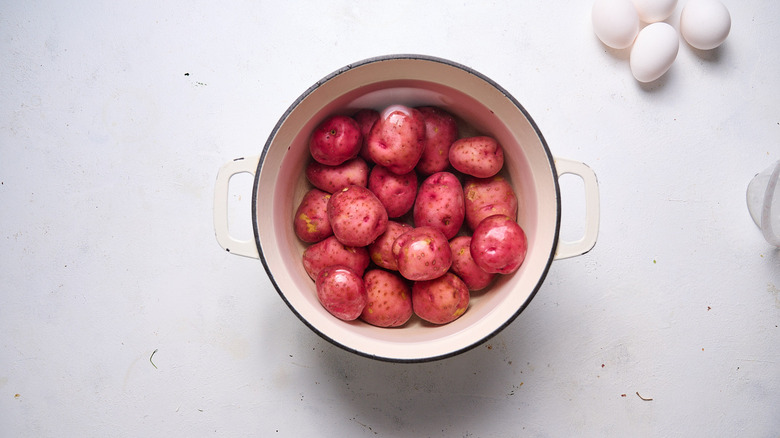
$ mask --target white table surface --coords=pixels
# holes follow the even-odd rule
[[[590,1],[554,2],[535,0],[475,2],[176,2],[154,1],[104,2],[4,2],[0,8],[0,432],[7,437],[274,436],[372,436],[459,437],[560,436],[778,437],[780,428],[780,253],[764,241],[746,209],[745,190],[751,177],[780,159],[780,3],[772,0],[727,0],[734,24],[727,42],[714,52],[697,52],[681,41],[678,58],[666,76],[650,85],[640,85],[630,74],[627,51],[608,50],[595,38],[590,25]],[[212,222],[214,183],[218,167],[236,157],[258,154],[276,122],[295,98],[322,77],[355,60],[395,53],[420,53],[463,63],[497,81],[522,103],[538,124],[555,156],[586,162],[598,175],[601,198],[601,234],[593,252],[554,263],[537,297],[509,327],[483,345],[450,359],[420,364],[392,364],[356,356],[326,342],[297,320],[273,289],[259,261],[225,253],[216,243]],[[231,184],[231,223],[237,237],[250,235],[251,176]],[[564,239],[581,233],[581,186],[563,177]],[[677,27],[683,0],[669,22]]]

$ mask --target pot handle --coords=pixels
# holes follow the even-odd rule
[[[259,162],[259,156],[250,156],[235,159],[222,165],[218,172],[215,187],[213,219],[216,238],[221,247],[230,253],[253,258],[259,258],[257,246],[253,239],[247,240],[239,240],[231,236],[228,227],[228,194],[229,182],[232,176],[241,173],[250,173],[254,176]]]
[[[578,176],[583,180],[585,195],[585,228],[583,237],[577,241],[569,242],[559,241],[556,250],[554,260],[563,259],[581,255],[586,253],[593,248],[597,240],[600,217],[600,212],[598,182],[594,171],[589,167],[583,163],[566,159],[555,158],[555,166],[559,177],[564,174],[572,174]]]

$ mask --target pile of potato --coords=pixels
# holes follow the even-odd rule
[[[413,107],[393,104],[380,112],[364,108],[351,116],[333,114],[317,126],[310,136],[309,149],[312,158],[305,171],[312,188],[306,193],[296,211],[293,224],[296,235],[309,245],[303,253],[303,267],[315,282],[319,302],[333,315],[343,320],[360,319],[376,327],[401,327],[415,314],[432,324],[445,324],[459,318],[468,309],[470,292],[487,288],[497,275],[515,272],[523,262],[527,249],[526,235],[517,222],[517,198],[510,184],[499,174],[504,162],[503,148],[494,138],[487,136],[459,137],[458,120],[443,109],[433,106]]]

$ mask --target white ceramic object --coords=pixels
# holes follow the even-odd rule
[[[761,230],[764,237],[770,244],[780,247],[780,187],[780,161],[777,162],[760,173],[755,176],[749,183],[747,191],[747,203],[748,209],[753,220]]]
[[[348,66],[319,81],[294,102],[277,124],[259,156],[246,157],[229,162],[220,168],[215,189],[214,222],[217,239],[221,246],[233,254],[260,258],[271,280],[282,298],[299,318],[320,336],[349,351],[376,359],[400,362],[418,362],[446,358],[474,347],[496,334],[518,316],[539,289],[553,260],[584,254],[594,246],[598,234],[599,212],[598,184],[594,172],[583,163],[553,158],[539,129],[524,109],[507,91],[476,71],[443,59],[417,55],[396,55],[368,59]],[[527,256],[521,268],[512,275],[501,276],[488,292],[474,295],[466,313],[454,322],[440,326],[430,325],[415,317],[402,328],[379,328],[360,321],[346,322],[331,316],[318,302],[314,285],[303,268],[301,258],[306,245],[293,234],[292,217],[308,186],[303,170],[309,159],[307,141],[312,129],[327,116],[337,113],[352,114],[358,109],[367,107],[379,109],[398,102],[411,106],[436,105],[467,121],[480,132],[496,137],[505,149],[505,175],[512,183],[519,200],[518,221],[528,236]],[[233,239],[227,227],[228,182],[231,176],[243,172],[254,174],[252,213],[255,242]],[[584,182],[586,212],[584,236],[579,241],[563,242],[558,240],[561,217],[561,207],[558,177],[565,173],[578,175]]]

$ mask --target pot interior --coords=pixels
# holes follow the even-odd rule
[[[346,67],[321,81],[301,96],[283,116],[265,146],[255,181],[254,227],[261,257],[271,279],[280,294],[294,312],[313,330],[335,344],[362,355],[393,361],[421,361],[442,358],[467,350],[492,336],[513,320],[528,303],[539,288],[551,263],[557,241],[560,214],[558,185],[552,158],[541,134],[523,108],[506,92],[487,78],[465,67],[435,58],[411,56],[377,58]],[[391,103],[411,106],[432,105],[444,109],[469,125],[463,135],[490,135],[498,140],[505,152],[504,176],[511,182],[518,198],[518,221],[528,237],[528,252],[522,267],[514,274],[502,276],[486,290],[472,293],[468,311],[454,322],[440,326],[429,324],[414,316],[405,326],[397,328],[379,328],[360,321],[344,322],[330,315],[318,302],[314,284],[302,266],[302,254],[307,245],[297,238],[292,227],[292,219],[302,197],[311,188],[304,175],[305,164],[309,161],[308,136],[318,124],[332,114],[352,114],[362,108],[373,108],[380,111]]]

